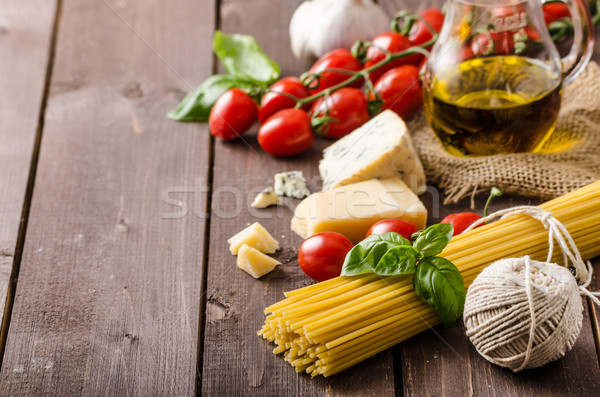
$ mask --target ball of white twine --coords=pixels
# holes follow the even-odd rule
[[[583,261],[572,238],[565,227],[550,213],[538,207],[522,206],[499,211],[477,221],[468,230],[497,217],[518,214],[525,214],[539,220],[549,232],[549,250],[546,262],[533,261],[528,257],[503,259],[490,265],[472,283],[467,292],[463,317],[467,335],[480,354],[489,361],[517,372],[524,369],[540,367],[563,356],[574,344],[581,330],[582,318],[582,301],[580,295],[587,295],[599,306],[598,294],[587,290],[592,278],[592,265]],[[555,240],[563,254],[565,268],[551,262]],[[570,263],[575,275],[568,268]]]

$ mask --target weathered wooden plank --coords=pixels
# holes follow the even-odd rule
[[[446,329],[439,327],[421,334],[402,344],[403,380],[405,395],[426,396],[451,395],[502,396],[509,395],[530,396],[595,395],[600,394],[600,373],[588,312],[586,307],[582,331],[573,349],[563,358],[539,369],[523,371],[517,374],[489,363],[479,355],[466,336],[461,322]]]
[[[209,161],[209,137],[204,125],[172,123],[165,114],[192,88],[212,72],[210,38],[215,23],[215,2],[180,1],[177,5],[156,0],[114,1],[65,0],[62,7],[56,56],[34,194],[12,318],[0,380],[2,395],[190,395],[194,393],[197,364],[199,307],[204,249],[206,189]]]
[[[225,143],[219,141],[215,143],[213,193],[210,243],[207,282],[207,302],[202,391],[207,395],[251,395],[264,396],[293,395],[388,396],[394,393],[394,377],[391,351],[385,352],[347,371],[342,375],[326,379],[320,377],[313,379],[304,374],[297,374],[283,359],[272,354],[272,346],[255,334],[264,322],[263,308],[281,299],[284,291],[312,283],[298,267],[296,260],[297,250],[302,240],[291,231],[289,225],[293,209],[299,201],[287,198],[283,207],[260,210],[249,208],[254,195],[273,182],[273,173],[289,170],[302,170],[313,192],[321,187],[316,165],[321,157],[321,149],[331,142],[320,139],[308,153],[294,158],[276,159],[264,153],[256,143],[255,130],[244,136],[250,147],[241,141]],[[282,66],[283,75],[298,75],[308,68],[294,59],[289,48],[288,24],[292,12],[300,1],[275,2],[265,3],[226,0],[221,3],[221,28],[226,32],[236,32],[254,35],[265,51]],[[253,221],[259,221],[280,241],[282,249],[274,256],[284,264],[260,280],[253,279],[235,266],[236,258],[229,253],[226,239]]]
[[[2,165],[0,169],[0,255],[0,326],[0,355],[8,323],[4,317],[10,275],[12,270],[28,183],[30,166],[34,150],[44,93],[56,7],[56,1],[41,0],[25,2],[16,0],[0,0],[0,60],[0,85],[2,92],[0,100],[0,160]],[[22,50],[26,45],[27,51]]]

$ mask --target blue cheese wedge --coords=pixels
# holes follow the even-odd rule
[[[290,171],[275,174],[274,179],[274,191],[276,195],[302,199],[310,195],[310,192],[307,187],[302,171]]]
[[[323,191],[375,178],[382,179],[394,177],[399,177],[417,194],[423,194],[426,189],[425,175],[422,164],[415,150],[405,123],[397,114],[390,110],[386,110],[356,130],[324,149],[323,158],[320,162],[319,167],[320,174],[323,180]]]
[[[282,203],[281,197],[276,194],[271,187],[267,187],[266,189],[259,193],[251,204],[251,207],[256,208],[266,208],[272,205],[281,205]]]

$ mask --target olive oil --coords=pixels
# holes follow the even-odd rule
[[[447,150],[454,155],[487,155],[503,153],[528,152],[534,151],[542,145],[555,127],[561,100],[561,76],[541,62],[518,56],[495,56],[493,57],[471,59],[458,64],[445,66],[436,71],[433,81],[427,81],[424,100],[428,122]]]

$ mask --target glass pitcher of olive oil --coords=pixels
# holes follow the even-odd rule
[[[424,107],[428,122],[447,151],[457,156],[482,155],[536,151],[550,135],[556,123],[561,101],[562,85],[576,77],[590,59],[593,49],[592,23],[584,0],[567,0],[574,28],[573,43],[569,53],[561,59],[545,25],[540,0],[448,0],[444,24],[426,65],[424,76]]]

